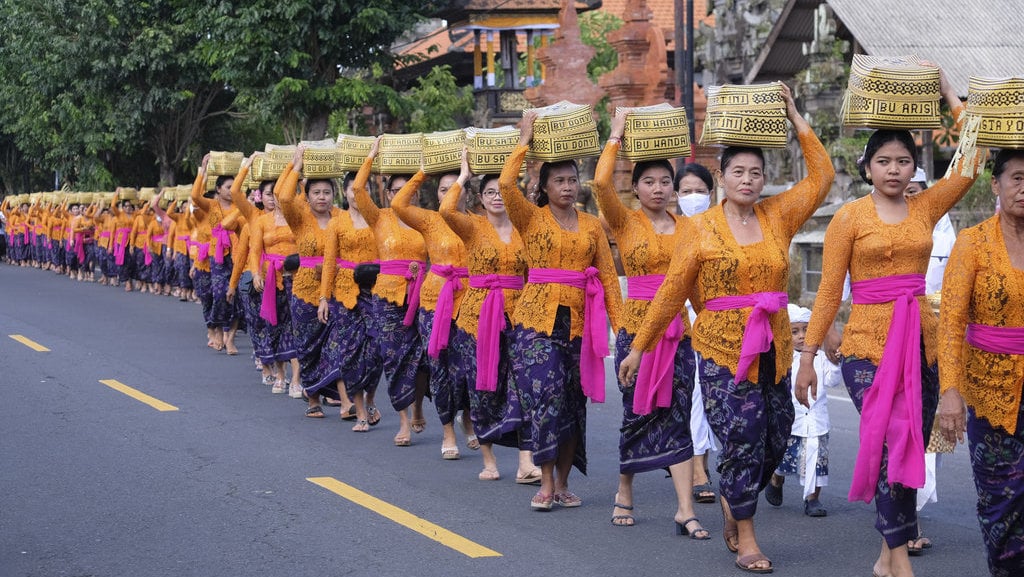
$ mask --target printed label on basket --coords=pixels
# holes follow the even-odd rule
[[[502,169],[509,156],[518,144],[520,136],[520,131],[513,127],[507,126],[502,128],[492,129],[483,129],[472,127],[466,129],[466,141],[468,161],[472,172],[476,174],[492,174],[499,173]]]
[[[988,78],[971,76],[969,80],[969,88],[966,108],[968,116],[981,117],[977,140],[980,146],[1007,148],[1024,148],[1024,78]]]
[[[940,104],[940,75],[937,68],[925,65],[915,56],[876,57],[860,54],[854,55],[841,114],[843,123],[849,126],[908,129],[941,127]]]
[[[406,135],[398,134],[386,134],[381,137],[378,158],[380,172],[384,174],[411,174],[419,171],[422,163],[422,133],[415,133]]]
[[[339,169],[343,171],[357,171],[365,160],[375,140],[375,137],[367,136],[355,136],[342,134],[337,138],[338,148],[338,160]],[[375,159],[374,166],[379,166],[379,159]]]
[[[244,157],[243,153],[237,152],[211,151],[207,167],[207,174],[219,176],[232,176],[237,174],[239,170]]]
[[[667,103],[644,107],[629,108],[617,107],[616,114],[624,111],[628,113],[625,124],[623,137],[618,156],[634,162],[690,156],[691,152],[690,139],[687,116],[684,108],[676,108]]]
[[[466,136],[464,130],[456,130],[423,134],[423,156],[425,173],[433,174],[460,170],[461,166],[462,150],[465,144]]]

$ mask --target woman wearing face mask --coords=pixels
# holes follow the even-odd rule
[[[430,263],[430,269],[423,282],[417,319],[421,345],[426,351],[425,359],[429,367],[431,396],[443,428],[441,454],[443,459],[454,460],[460,457],[454,426],[456,413],[468,408],[469,401],[466,389],[455,385],[448,353],[452,324],[465,290],[464,279],[469,276],[466,266],[466,250],[462,240],[448,226],[438,212],[418,207],[412,201],[425,177],[421,169],[391,202],[391,206],[401,221],[420,233],[424,239]],[[459,175],[446,173],[439,178],[437,195],[439,203]],[[479,449],[479,441],[472,436],[472,430],[467,430],[467,446],[474,450]],[[463,425],[471,429],[471,423],[464,418]]]
[[[693,499],[698,503],[714,503],[715,493],[711,483],[707,463],[708,453],[718,449],[704,410],[704,398],[699,376],[695,371],[691,400],[690,429],[693,446]],[[707,211],[710,206],[714,182],[711,172],[702,165],[695,163],[688,163],[675,175],[675,187],[680,213],[688,217],[692,217]],[[687,303],[688,318],[691,323],[695,320],[696,314],[688,301]]]
[[[381,267],[373,290],[376,325],[375,329],[391,402],[400,419],[399,430],[394,439],[394,445],[403,447],[411,445],[411,431],[421,432],[425,423],[422,412],[423,397],[429,385],[429,372],[416,324],[415,316],[419,305],[419,290],[425,271],[426,247],[422,234],[401,222],[392,208],[378,208],[366,191],[366,184],[381,141],[378,137],[354,181],[355,203],[363,217],[373,230]],[[404,186],[418,187],[418,183],[403,175],[391,175],[386,181],[386,196],[389,204]],[[413,415],[409,416],[410,405]]]
[[[373,231],[355,203],[354,173],[349,173],[344,180],[343,188],[349,207],[330,222],[326,235],[323,276],[321,281],[318,314],[321,321],[332,326],[331,341],[339,347],[341,363],[339,369],[341,381],[349,398],[354,404],[355,425],[351,428],[355,432],[367,432],[370,426],[378,424],[380,417],[374,402],[376,389],[382,372],[378,346],[372,337],[374,324],[372,294],[357,283],[355,271],[358,266],[375,262],[377,258],[377,247]],[[349,416],[343,411],[343,418]]]
[[[638,382],[618,383],[624,405],[619,448],[620,475],[611,521],[616,526],[634,525],[633,477],[637,473],[668,468],[678,497],[674,518],[678,534],[701,540],[709,539],[709,535],[694,514],[691,491],[693,447],[688,427],[695,360],[689,336],[689,318],[678,315],[659,343],[657,353],[646,356]],[[616,239],[627,278],[628,293],[623,308],[622,325],[616,340],[616,364],[626,356],[650,302],[663,280],[675,250],[695,239],[695,230],[687,217],[675,217],[669,210],[674,199],[673,170],[669,160],[655,160],[636,163],[632,173],[633,192],[640,205],[639,210],[630,210],[619,199],[612,177],[628,114],[620,110],[613,119],[609,138],[595,172],[594,185],[597,203]]]
[[[807,406],[807,391],[818,392],[812,360],[835,316],[842,297],[844,278],[849,270],[853,295],[851,314],[843,334],[841,366],[845,384],[861,416],[861,437],[849,500],[875,501],[877,516],[876,528],[883,536],[881,550],[873,566],[874,575],[902,577],[914,575],[908,556],[908,543],[917,537],[916,488],[924,484],[924,454],[938,402],[938,384],[935,370],[938,321],[925,298],[925,277],[932,245],[932,230],[938,220],[964,196],[974,179],[960,176],[958,169],[922,193],[908,198],[904,193],[916,170],[917,150],[911,133],[905,130],[879,130],[871,135],[859,164],[863,179],[873,187],[869,195],[844,205],[833,218],[825,235],[822,276],[795,383],[795,395]],[[956,118],[963,106],[940,70],[941,92]]]
[[[642,352],[650,350],[691,295],[700,295],[705,303],[693,326],[693,347],[700,355],[698,363],[710,425],[723,446],[719,461],[721,503],[725,520],[723,534],[728,548],[736,553],[735,566],[747,572],[766,573],[773,570],[771,561],[761,552],[755,536],[753,519],[759,495],[783,457],[794,416],[789,390],[789,371],[792,353],[791,337],[787,313],[788,250],[793,237],[826,196],[834,176],[833,166],[823,146],[796,108],[788,87],[782,86],[787,115],[796,130],[807,164],[808,176],[790,190],[759,202],[764,185],[764,156],[759,148],[727,147],[721,157],[725,200],[695,220],[697,235],[689,250],[680,250],[673,259],[668,272],[619,371],[622,382],[631,382],[639,366]]]
[[[447,192],[440,207],[441,215],[452,229],[465,242],[468,256],[469,287],[461,303],[451,346],[457,384],[469,391],[470,413],[474,433],[479,439],[484,465],[477,478],[482,482],[501,479],[493,449],[494,444],[520,448],[516,483],[529,484],[541,481],[541,471],[533,465],[531,453],[521,448],[519,420],[509,420],[509,342],[511,327],[508,319],[514,310],[524,282],[525,267],[522,239],[510,220],[500,193],[498,175],[482,175],[478,197],[484,215],[466,214],[459,209],[460,197],[472,175],[464,153],[462,169],[457,180]]]
[[[608,354],[607,321],[618,331],[621,304],[620,291],[607,238],[599,219],[574,208],[580,189],[578,168],[574,160],[543,164],[540,169],[537,206],[530,204],[515,184],[532,139],[536,113],[530,110],[523,115],[519,144],[503,167],[499,186],[510,220],[524,240],[528,277],[513,317],[513,340],[511,348],[514,400],[510,401],[513,413],[523,419],[524,448],[532,451],[534,463],[542,469],[541,487],[531,501],[531,508],[548,512],[555,503],[563,507],[579,507],[583,500],[569,491],[568,478],[573,465],[586,474],[585,428],[587,398],[604,402],[604,356]]]
[[[303,164],[304,147],[300,145],[296,150],[292,162],[286,165],[273,190],[273,196],[280,205],[280,210],[292,233],[299,257],[299,267],[292,277],[290,310],[294,341],[300,365],[299,375],[304,393],[307,397],[306,417],[323,419],[324,413],[321,404],[321,395],[345,400],[343,389],[338,389],[340,357],[340,349],[329,340],[330,328],[318,318],[318,310],[326,233],[330,220],[342,211],[332,205],[335,191],[332,179],[304,180],[305,200],[297,196],[299,180]],[[277,273],[276,257],[267,262],[267,277],[254,273],[254,289],[259,275],[264,292],[271,289],[263,283],[269,278],[271,263]],[[277,231],[277,218],[275,214],[272,229]]]
[[[998,198],[998,213],[982,223],[961,232],[950,256],[943,287],[939,336],[939,371],[942,391],[938,419],[944,437],[951,443],[962,441],[966,432],[978,496],[978,518],[987,550],[990,573],[996,577],[1024,575],[1024,523],[1020,514],[1024,507],[1024,425],[1024,405],[1021,384],[1024,379],[1024,150],[1003,149],[994,157],[991,188]]]
[[[675,176],[675,189],[677,196],[677,201],[680,213],[686,216],[691,217],[704,212],[710,207],[711,199],[711,193],[714,189],[714,182],[710,171],[702,165],[695,163],[687,163]]]

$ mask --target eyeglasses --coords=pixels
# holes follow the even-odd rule
[[[500,198],[500,190],[494,189],[486,189],[480,193],[481,197],[489,199]]]

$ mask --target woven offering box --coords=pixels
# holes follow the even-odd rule
[[[265,152],[262,154],[258,154],[254,157],[249,169],[248,176],[251,179],[257,182],[261,182],[265,180],[272,180],[269,178],[264,178],[264,163],[266,156]]]
[[[338,144],[332,139],[314,141],[304,141],[300,144],[305,147],[303,152],[302,171],[304,177],[310,179],[327,179],[341,177],[345,173],[340,168],[338,162]]]
[[[787,142],[788,124],[785,101],[782,95],[781,83],[774,82],[769,84],[747,85],[731,85],[709,86],[705,88],[707,103],[706,114],[700,141],[701,145],[747,146],[766,148],[784,148]]]
[[[357,136],[341,134],[337,138],[338,150],[338,158],[339,168],[344,172],[357,172],[368,155],[376,138],[372,136]],[[379,158],[374,160],[374,165],[375,171],[379,164]]]
[[[265,147],[265,154],[261,156],[262,160],[260,171],[260,180],[275,180],[281,175],[288,164],[292,162],[297,147],[290,145],[281,145],[267,144]]]
[[[234,176],[239,172],[244,156],[242,152],[233,152],[211,151],[209,160],[207,166],[207,174],[217,176]]]
[[[546,162],[556,162],[590,156],[599,155],[601,150],[597,128],[592,109],[589,105],[581,105],[564,101],[546,107],[531,109],[538,114],[533,127],[533,138],[526,158]]]
[[[94,200],[95,196],[93,192],[84,192],[79,194],[79,203],[86,205],[91,204]]]
[[[204,190],[208,193],[214,192],[216,189],[216,183],[218,176],[212,175],[207,175]]]
[[[261,181],[254,179],[251,170],[246,176],[242,184],[242,190],[253,190],[258,189]]]
[[[1020,149],[1024,148],[1024,78],[1017,77],[1009,78],[985,78],[972,76],[969,80],[968,96],[966,104],[968,117],[980,117],[977,141],[978,146]]]
[[[176,202],[180,202],[189,201],[191,194],[191,186],[185,185],[177,186],[174,190],[174,198]]]
[[[629,108],[620,107],[616,109],[616,115],[621,111],[627,112],[624,134],[618,156],[634,162],[691,156],[691,145],[685,108],[676,108],[667,103],[653,106]]]
[[[149,187],[139,188],[139,200],[143,202],[148,203],[153,199],[157,192],[156,188]]]
[[[858,54],[853,56],[847,91],[844,98],[841,114],[843,125],[872,128],[913,129],[928,129],[941,128],[940,99],[940,74],[938,68],[922,65],[916,56],[892,57],[880,57]]]
[[[423,134],[422,151],[423,155],[424,169],[427,174],[437,174],[460,171],[462,152],[466,139],[465,130],[457,130],[427,133]]]
[[[131,188],[122,188],[119,192],[118,198],[120,202],[124,200],[134,201],[138,200],[139,196],[138,190]]]
[[[472,173],[477,174],[499,174],[508,158],[519,143],[520,135],[520,130],[510,126],[488,129],[472,127],[465,129],[468,162]]]
[[[422,163],[422,133],[406,134],[384,134],[381,138],[378,157],[379,165],[379,171],[383,174],[391,175],[398,174],[413,174],[419,171]]]

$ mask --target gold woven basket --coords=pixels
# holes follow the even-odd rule
[[[692,152],[687,118],[685,108],[676,108],[667,103],[652,106],[628,108],[620,107],[616,109],[616,115],[621,111],[627,112],[624,134],[618,156],[634,162],[684,157],[690,156]]]
[[[601,151],[596,124],[591,106],[575,104],[567,101],[563,101],[545,107],[523,110],[533,110],[538,114],[533,127],[533,138],[526,158],[546,162],[556,162],[590,156],[599,155]]]
[[[281,145],[267,144],[265,147],[265,154],[261,156],[262,160],[260,170],[260,180],[275,180],[283,173],[285,168],[292,160],[295,154],[296,147],[292,145]]]
[[[472,127],[465,129],[466,135],[467,157],[471,171],[475,174],[499,174],[508,158],[518,144],[520,137],[520,130],[511,126],[501,127],[502,128],[486,129]]]
[[[460,171],[462,152],[466,139],[465,130],[459,129],[457,130],[437,132],[423,134],[422,148],[424,169],[427,174],[436,174]]]
[[[379,163],[379,169],[382,174],[413,174],[419,171],[422,163],[422,133],[406,134],[384,134],[381,138],[378,157]]]
[[[189,200],[191,195],[191,186],[186,185],[177,186],[174,190],[174,198],[176,202],[181,202]]]
[[[216,189],[216,183],[218,176],[213,175],[209,175],[206,177],[205,188],[205,192],[209,193],[210,192],[214,192]]]
[[[148,203],[152,201],[157,192],[156,188],[149,187],[139,188],[139,200],[143,202]]]
[[[781,82],[750,85],[723,85],[706,87],[707,109],[700,141],[701,145],[747,146],[766,148],[784,148],[787,142],[788,124],[785,101],[782,95]]]
[[[314,141],[304,141],[300,144],[304,145],[302,173],[304,177],[310,179],[327,179],[341,177],[345,173],[340,168],[338,161],[339,152],[337,143],[332,139]]]
[[[138,190],[131,188],[122,188],[118,197],[120,201],[121,200],[127,200],[134,201],[138,200],[139,196]]]
[[[1019,77],[1001,78],[987,78],[970,76],[967,103],[967,117],[980,117],[980,124],[977,137],[978,146],[1020,149],[1024,148],[1024,78]]]
[[[338,160],[339,168],[344,172],[350,172],[359,170],[369,153],[376,138],[372,136],[357,136],[341,134],[337,138],[338,148]],[[374,167],[379,167],[379,158],[374,160]]]
[[[244,158],[244,154],[240,152],[211,151],[209,161],[207,165],[207,175],[222,176],[234,176],[239,172],[241,164]]]
[[[925,65],[915,56],[880,57],[858,54],[854,55],[841,113],[843,124],[847,126],[900,129],[930,129],[941,128],[940,97],[940,74],[938,68]]]

